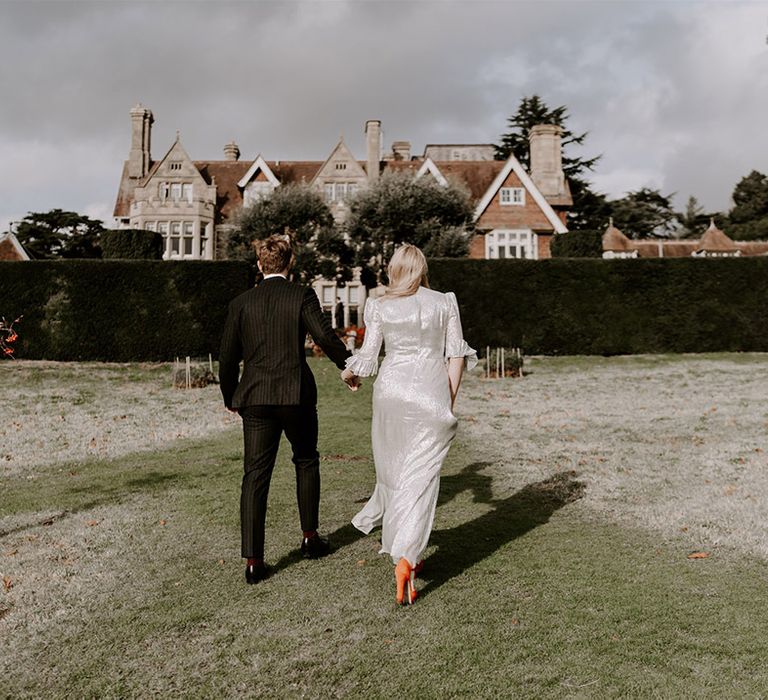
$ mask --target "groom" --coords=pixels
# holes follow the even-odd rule
[[[219,356],[220,384],[225,406],[242,417],[244,434],[244,473],[241,496],[241,526],[242,556],[247,559],[245,574],[247,583],[257,583],[269,575],[264,560],[265,519],[269,486],[282,432],[291,444],[296,474],[298,504],[303,538],[300,551],[305,558],[314,559],[330,553],[329,541],[317,533],[320,487],[316,383],[306,360],[304,344],[307,332],[341,370],[350,354],[333,331],[313,290],[287,280],[293,261],[293,253],[288,236],[274,235],[257,243],[258,266],[265,278],[259,285],[235,298],[230,304]],[[242,375],[238,377],[241,360],[244,364]],[[356,388],[356,381],[349,380],[350,388]]]

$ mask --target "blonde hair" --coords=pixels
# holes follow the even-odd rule
[[[406,243],[399,247],[394,253],[388,265],[387,272],[389,283],[385,293],[385,297],[396,297],[409,296],[415,294],[420,286],[429,287],[427,274],[428,270],[426,258],[421,250],[416,246]]]

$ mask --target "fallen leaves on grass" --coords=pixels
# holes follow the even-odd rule
[[[219,565],[223,565],[225,564],[225,560],[223,559],[219,559],[218,562]]]
[[[100,521],[98,520],[92,519],[87,521],[87,526],[89,527],[93,527],[99,525]]]
[[[18,549],[11,549],[13,550],[8,550],[5,552],[4,553],[5,556],[14,556],[18,553]]]
[[[687,555],[687,559],[704,559],[710,557],[710,552],[698,551],[697,552],[693,552]]]
[[[165,519],[160,519],[159,521],[159,525],[161,526],[165,526],[167,524],[167,520]]]
[[[10,577],[6,575],[4,575],[2,579],[3,588],[6,593],[10,591],[14,584],[14,583]]]
[[[356,566],[362,566],[366,564],[366,560],[364,559],[360,559],[362,560],[357,560],[356,564],[358,565]]]

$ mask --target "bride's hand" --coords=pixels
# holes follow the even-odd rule
[[[348,386],[350,390],[357,391],[361,384],[360,380],[351,370],[347,368],[342,371],[340,376],[342,381]]]

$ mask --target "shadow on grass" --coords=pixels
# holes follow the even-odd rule
[[[85,486],[70,486],[64,493],[64,502],[70,498],[78,505],[72,505],[42,519],[38,519],[4,530],[0,530],[0,538],[38,527],[51,525],[55,522],[91,509],[120,502],[137,493],[156,490],[168,486],[170,482],[176,482],[180,480],[178,474],[153,471],[147,473],[140,477],[129,479],[125,481],[116,480],[98,485],[89,484]],[[91,497],[84,500],[79,500],[86,495]]]
[[[327,535],[331,545],[331,552],[332,554],[361,538],[366,536],[356,529],[350,522]],[[272,567],[274,573],[287,568],[303,560],[299,547],[279,559]]]
[[[472,492],[474,502],[488,504],[494,508],[482,515],[452,528],[434,531],[430,543],[438,547],[437,551],[426,560],[422,578],[429,583],[419,594],[426,595],[436,590],[445,583],[491,555],[508,543],[547,522],[555,511],[583,496],[586,484],[575,479],[575,472],[559,472],[542,481],[529,484],[507,498],[494,500],[492,493],[492,478],[480,472],[491,463],[477,462],[465,467],[460,473],[442,478],[439,505],[444,505],[460,493],[468,490]]]

